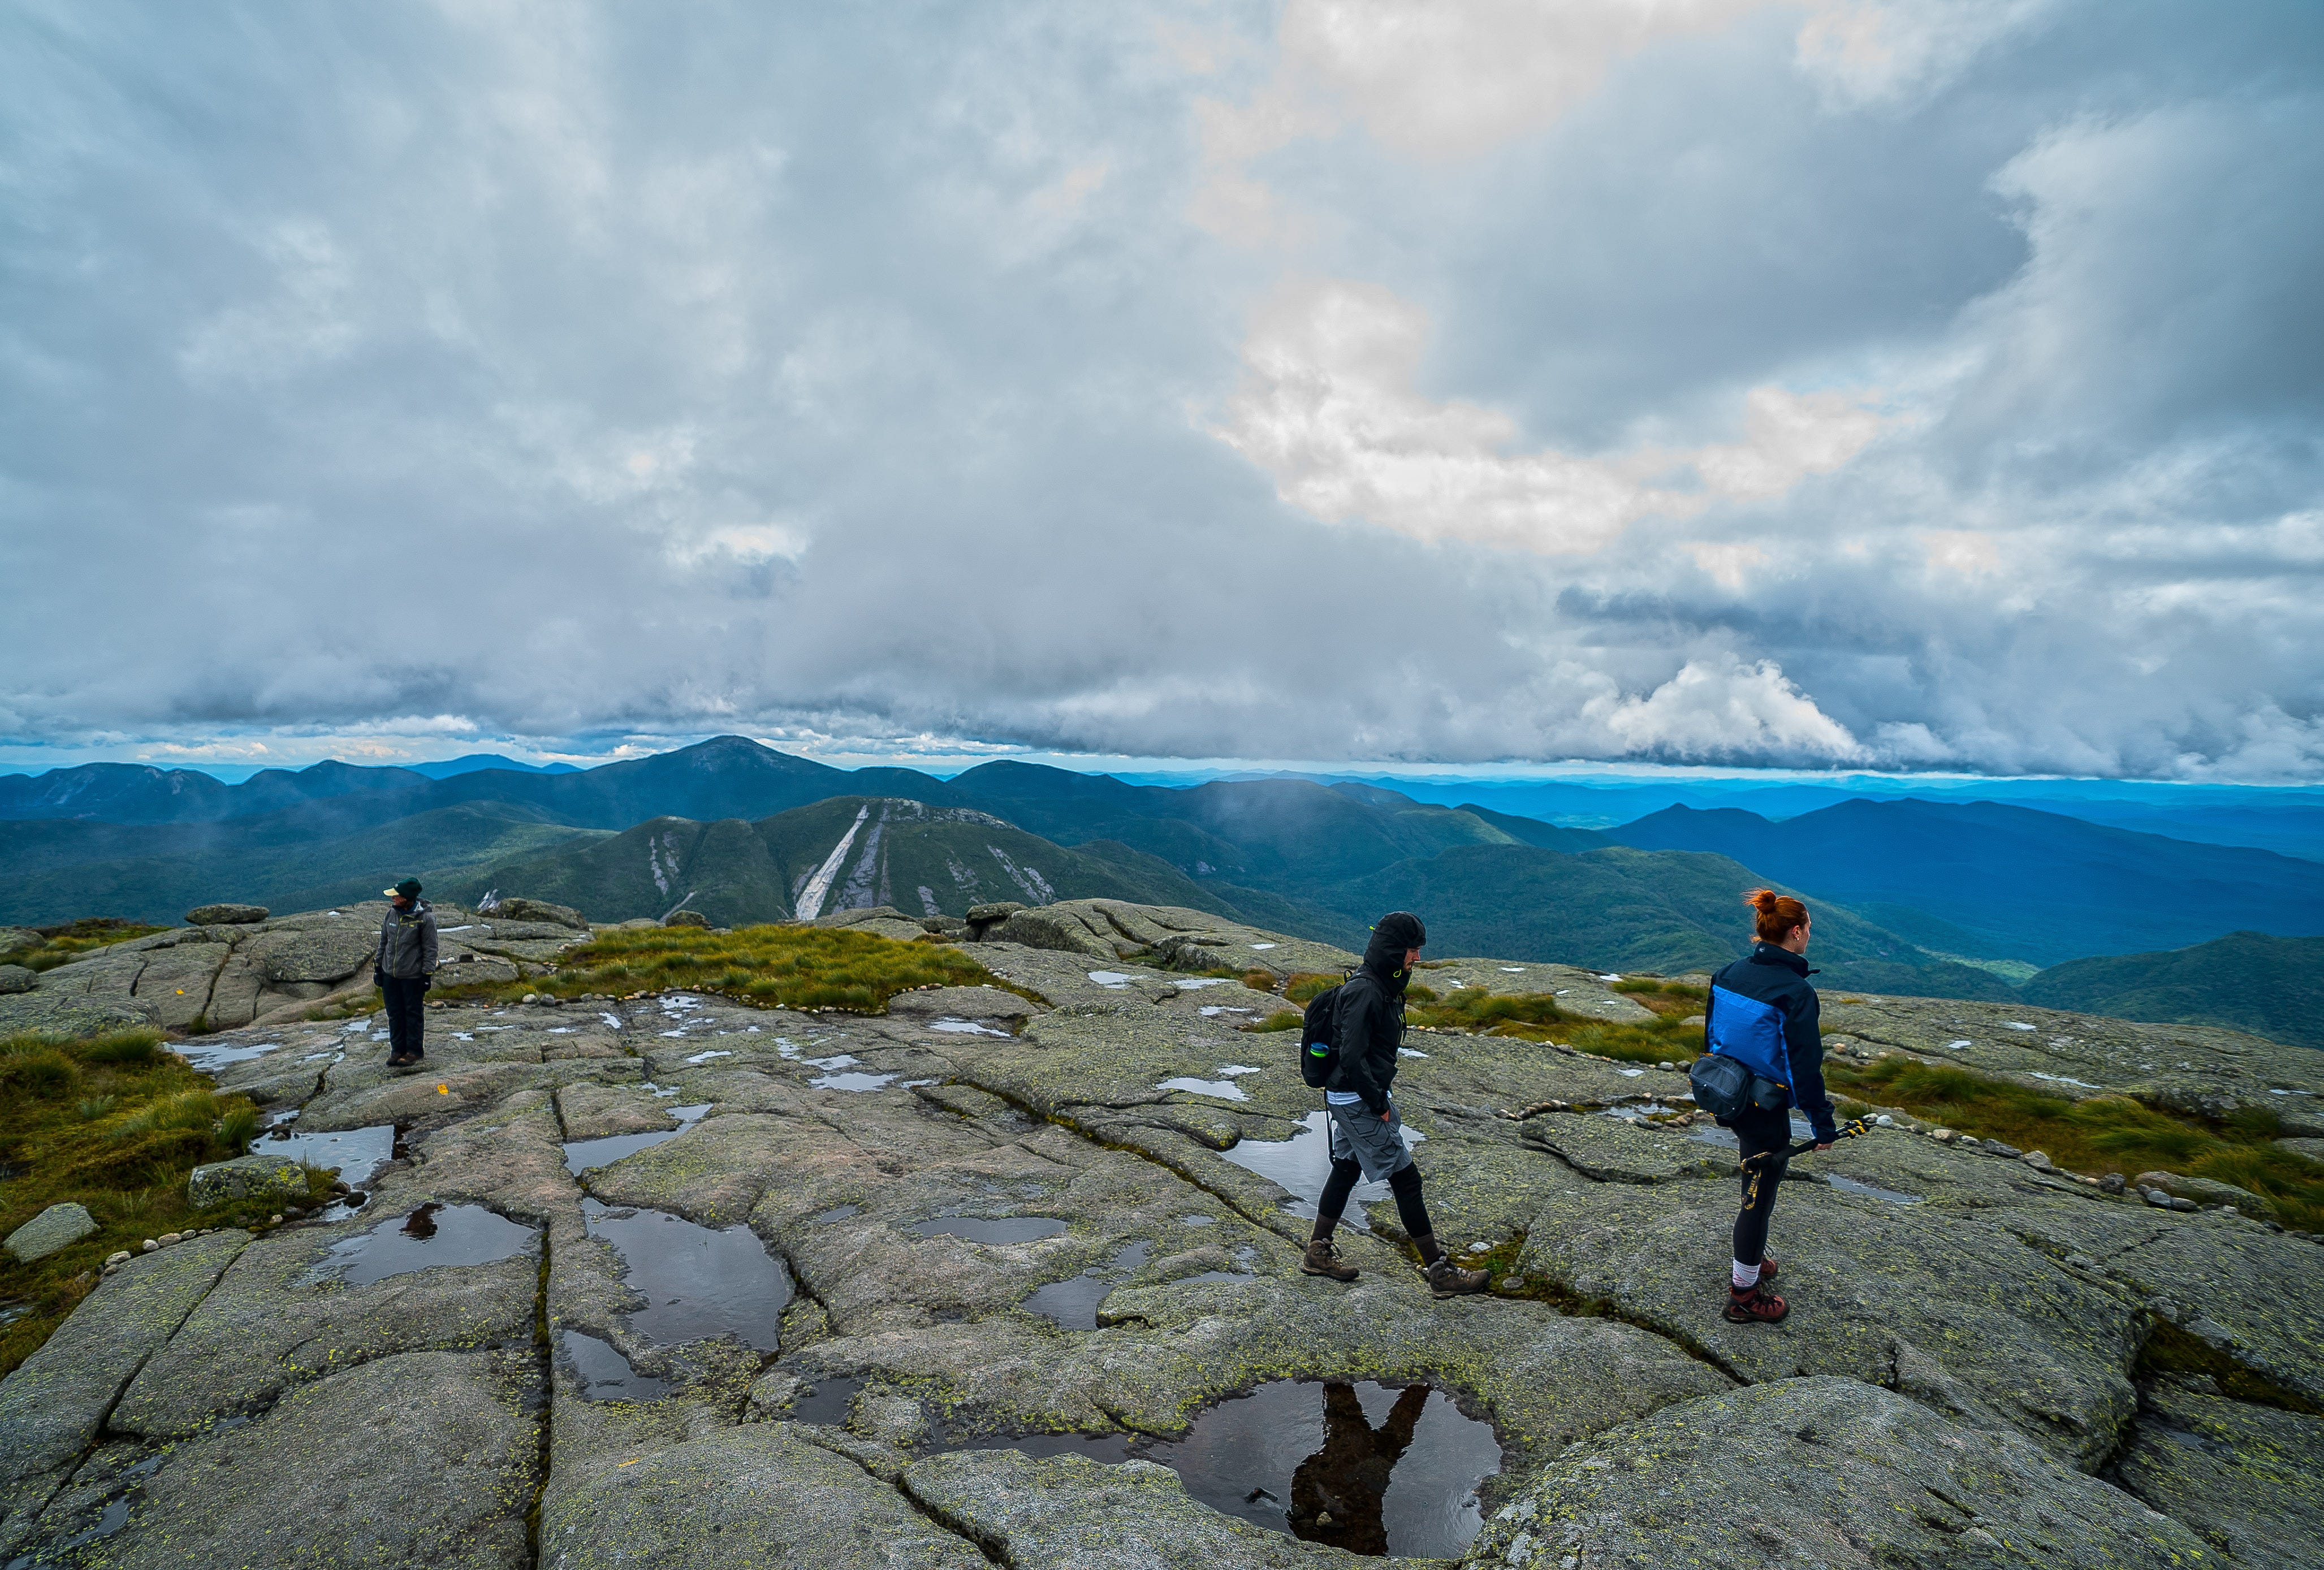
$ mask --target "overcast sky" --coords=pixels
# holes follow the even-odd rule
[[[2279,780],[2324,775],[2324,5],[2047,0],[1561,0],[911,5],[143,4],[8,0],[0,22],[0,732],[5,761],[577,754],[733,730],[823,752],[954,755],[999,748],[1204,758],[1647,761]]]

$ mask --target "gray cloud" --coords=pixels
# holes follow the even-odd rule
[[[2324,756],[2314,583],[2324,564],[2319,432],[2319,24],[2306,6],[2239,8],[2233,23],[2098,5],[1772,7],[1705,1],[1658,32],[1568,17],[1559,73],[1526,76],[1532,11],[1487,3],[1416,43],[1334,34],[1316,7],[950,7],[692,12],[682,27],[626,8],[19,7],[0,28],[0,378],[13,417],[0,430],[0,737],[15,745],[138,748],[301,728],[355,737],[576,738],[777,728],[1161,756],[1463,759],[1584,757],[2310,777]]]

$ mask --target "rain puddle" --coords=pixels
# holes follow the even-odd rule
[[[809,1218],[811,1225],[827,1225],[849,1218],[860,1212],[861,1207],[852,1203],[838,1206],[816,1214]]]
[[[609,1342],[581,1331],[567,1329],[561,1332],[562,1347],[581,1382],[583,1398],[592,1401],[651,1401],[665,1396],[670,1389],[668,1381],[637,1373],[625,1356]]]
[[[1238,1102],[1249,1101],[1249,1097],[1231,1080],[1207,1080],[1184,1076],[1164,1079],[1154,1087],[1159,1090],[1185,1092]]]
[[[1831,1187],[1849,1192],[1898,1204],[1915,1204],[1923,1202],[1923,1197],[1904,1193],[1838,1174],[1827,1174],[1827,1180]]]
[[[1117,989],[1126,987],[1133,978],[1129,974],[1106,970],[1098,970],[1087,972],[1089,979],[1102,987]]]
[[[336,1274],[348,1286],[359,1286],[385,1278],[434,1267],[479,1264],[509,1258],[530,1247],[538,1230],[507,1219],[476,1205],[443,1206],[430,1202],[400,1217],[390,1217],[365,1233],[336,1243],[313,1273],[318,1276]]]
[[[1021,1306],[1067,1330],[1094,1331],[1098,1306],[1125,1277],[1143,1267],[1154,1245],[1148,1241],[1138,1240],[1121,1248],[1107,1264],[1093,1267],[1066,1281],[1044,1286],[1026,1299]]]
[[[632,1329],[658,1344],[673,1345],[728,1335],[762,1352],[778,1350],[780,1316],[794,1291],[788,1270],[743,1224],[715,1231],[660,1211],[610,1207],[592,1198],[583,1201],[589,1235],[611,1243],[622,1257],[623,1283],[647,1299],[647,1306],[625,1316]]]
[[[1692,1141],[1714,1144],[1730,1151],[1739,1151],[1739,1142],[1734,1133],[1713,1123],[1704,1123],[1696,1125],[1687,1136]],[[1812,1137],[1812,1128],[1806,1121],[1794,1116],[1790,1121],[1791,1136],[1794,1143]]]
[[[941,1217],[907,1225],[903,1230],[924,1236],[950,1235],[982,1244],[997,1244],[1024,1243],[1056,1235],[1068,1230],[1064,1220],[1040,1217],[1017,1217],[992,1218],[961,1217]]]
[[[223,1067],[256,1058],[280,1049],[281,1042],[272,1041],[248,1045],[235,1045],[220,1042],[207,1042],[198,1040],[172,1043],[170,1049],[183,1057],[197,1070],[213,1073]]]
[[[861,1377],[822,1376],[794,1400],[787,1415],[793,1420],[807,1423],[835,1425],[844,1424],[849,1415],[854,1400],[865,1382]]]
[[[1313,1217],[1330,1170],[1329,1141],[1325,1112],[1316,1110],[1302,1119],[1296,1131],[1285,1141],[1265,1142],[1244,1139],[1221,1153],[1223,1159],[1268,1179],[1295,1196],[1297,1203],[1291,1207],[1298,1214]],[[1389,1189],[1385,1182],[1360,1181],[1354,1187],[1342,1223],[1360,1230],[1370,1230],[1362,1207],[1388,1198]],[[1398,1130],[1408,1149],[1426,1138],[1404,1123]]]
[[[632,1154],[676,1138],[705,1116],[715,1103],[687,1106],[673,1106],[667,1109],[680,1121],[678,1128],[565,1143],[563,1146],[568,1172],[577,1175],[588,1170],[610,1165]]]
[[[1176,1470],[1189,1494],[1214,1509],[1268,1529],[1364,1554],[1458,1558],[1482,1525],[1478,1487],[1501,1468],[1501,1451],[1489,1424],[1462,1415],[1448,1395],[1422,1384],[1397,1389],[1375,1382],[1276,1381],[1203,1411],[1185,1438],[1140,1446],[1140,1455]]]
[[[962,1019],[946,1017],[933,1022],[927,1028],[938,1033],[975,1034],[1007,1038],[1010,1033]]]
[[[860,1071],[829,1073],[812,1079],[807,1083],[813,1088],[860,1093],[882,1089],[899,1077],[893,1073],[878,1074]]]
[[[292,1133],[272,1130],[253,1142],[249,1153],[291,1158],[320,1169],[338,1168],[340,1179],[353,1188],[367,1181],[394,1157],[395,1128],[391,1125],[327,1133]]]

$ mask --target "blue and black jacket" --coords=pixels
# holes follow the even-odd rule
[[[1758,1072],[1789,1087],[1791,1104],[1809,1119],[1817,1142],[1836,1138],[1835,1114],[1823,1082],[1819,996],[1807,978],[1814,973],[1802,957],[1775,944],[1761,941],[1751,955],[1730,963],[1714,977],[1705,1026],[1705,1051],[1721,1051],[1749,1064]]]

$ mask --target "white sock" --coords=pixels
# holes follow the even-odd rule
[[[1748,1290],[1757,1285],[1760,1276],[1762,1267],[1759,1263],[1746,1264],[1738,1260],[1732,1262],[1731,1277],[1734,1288],[1738,1291]]]

